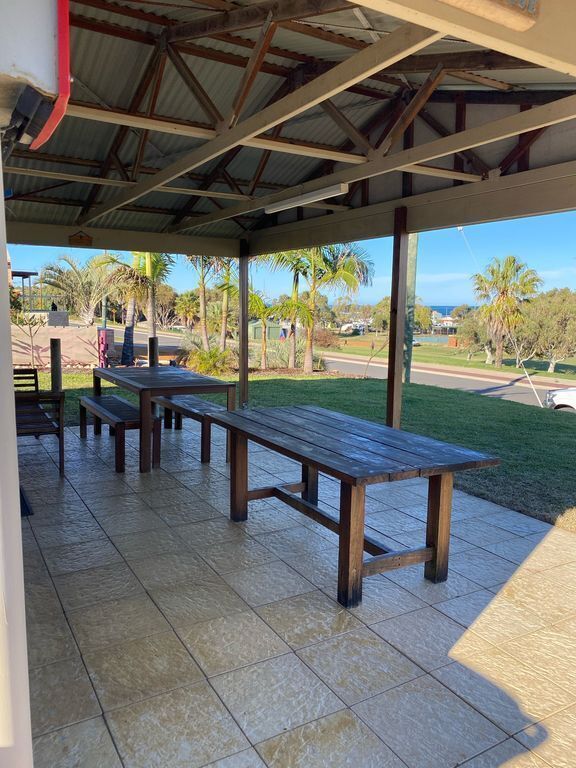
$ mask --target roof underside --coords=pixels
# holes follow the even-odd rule
[[[251,26],[166,44],[166,36],[181,24],[225,16],[225,12],[257,5],[251,2],[232,3],[227,0],[158,0],[154,3],[122,0],[71,0],[71,22],[73,87],[69,113],[39,153],[17,146],[5,164],[6,210],[9,230],[25,241],[25,224],[58,225],[79,229],[178,234],[181,239],[207,238],[252,239],[291,223],[337,219],[352,210],[451,189],[462,190],[506,177],[576,160],[576,131],[573,119],[539,130],[537,135],[522,133],[475,147],[473,151],[447,154],[427,164],[439,170],[435,174],[394,170],[350,183],[349,192],[311,206],[294,208],[270,216],[250,202],[346,169],[360,169],[378,154],[378,142],[393,139],[387,157],[462,130],[482,126],[576,93],[575,78],[447,36],[334,94],[332,115],[318,103],[261,134],[276,141],[271,151],[248,142],[229,148],[167,183],[178,191],[151,190],[118,207],[111,203],[133,183],[137,185],[207,144],[212,136],[225,134],[239,95],[246,96],[238,115],[238,126],[301,87],[304,94],[308,83],[370,46],[391,38],[404,22],[361,6],[316,0],[315,8],[342,9],[276,22],[265,44],[261,20]],[[259,50],[263,56],[251,84],[242,91],[243,77]],[[443,72],[427,94],[432,70],[442,66]],[[89,217],[108,202],[112,208],[93,220]],[[245,208],[233,216],[226,213],[228,206]],[[131,126],[118,125],[127,116],[135,118]],[[163,122],[139,124],[141,116]],[[421,96],[417,109],[409,110]]]

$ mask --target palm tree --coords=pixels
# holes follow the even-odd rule
[[[60,295],[67,309],[76,312],[87,327],[94,323],[95,311],[105,294],[108,277],[108,271],[100,256],[92,257],[83,266],[69,255],[60,256],[57,263],[48,264],[43,270],[39,282],[54,289]]]
[[[175,261],[174,257],[170,254],[166,253],[148,252],[133,252],[134,262],[134,268],[148,279],[147,304],[146,313],[148,324],[148,329],[149,336],[156,337],[156,291],[159,284],[165,281]]]
[[[521,318],[521,304],[535,296],[542,281],[537,272],[518,260],[515,256],[508,255],[504,259],[494,258],[484,272],[473,275],[474,291],[479,300],[486,302],[481,308],[481,313],[494,343],[495,351],[495,366],[502,367],[505,340],[517,326]]]
[[[225,351],[226,347],[228,329],[229,309],[229,296],[230,298],[229,286],[237,280],[237,272],[234,261],[231,258],[219,257],[213,260],[215,271],[220,279],[218,287],[222,294],[220,309],[221,314],[220,325],[220,338],[219,347],[221,351]]]
[[[306,345],[304,359],[304,373],[313,373],[314,324],[316,317],[316,304],[318,295],[321,289],[328,290],[342,289],[349,294],[355,293],[361,285],[370,285],[374,267],[363,250],[355,243],[332,245],[279,254],[272,258],[273,264],[292,270],[294,278],[302,276],[307,283],[309,295],[307,304],[312,320],[306,325]],[[294,284],[292,301],[294,300]]]
[[[275,270],[281,269],[288,270],[292,275],[292,287],[289,302],[284,302],[285,318],[289,319],[290,325],[289,339],[290,343],[288,363],[288,368],[294,369],[296,366],[297,333],[298,315],[301,308],[299,298],[299,288],[300,278],[305,274],[308,267],[308,261],[297,251],[288,251],[262,256],[260,260],[265,261],[269,261]]]
[[[187,255],[186,257],[198,275],[199,318],[200,335],[202,344],[204,351],[209,351],[210,347],[207,325],[207,315],[206,288],[208,280],[213,269],[213,263],[207,256],[199,256]]]
[[[179,318],[184,321],[184,324],[188,327],[198,318],[199,310],[199,300],[197,292],[192,290],[188,290],[177,297],[175,306],[175,310]]]

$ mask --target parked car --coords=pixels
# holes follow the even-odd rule
[[[570,387],[572,388],[557,389],[548,391],[546,396],[545,403],[546,407],[554,409],[565,409],[576,412],[576,387]]]

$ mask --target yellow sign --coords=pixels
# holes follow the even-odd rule
[[[537,19],[540,4],[540,0],[439,0],[442,2],[478,16],[485,18],[493,22],[517,31],[526,31],[534,25]]]

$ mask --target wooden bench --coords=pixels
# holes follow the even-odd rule
[[[80,438],[87,438],[87,411],[94,416],[94,435],[100,435],[102,421],[110,426],[110,434],[115,437],[115,472],[125,472],[125,430],[140,428],[140,415],[138,407],[124,399],[113,395],[103,395],[99,396],[85,396],[80,399]],[[161,429],[161,420],[155,417],[153,427],[153,466],[158,467],[160,463]]]
[[[174,413],[174,428],[179,431],[182,427],[182,416],[190,418],[201,423],[201,463],[209,463],[211,455],[211,416],[226,410],[226,407],[193,395],[183,395],[170,397],[160,396],[152,398],[152,402],[164,409],[164,427],[171,430]]]
[[[15,396],[16,428],[18,436],[33,436],[37,438],[44,435],[54,435],[58,437],[59,443],[59,475],[64,476],[64,392],[16,391]]]

